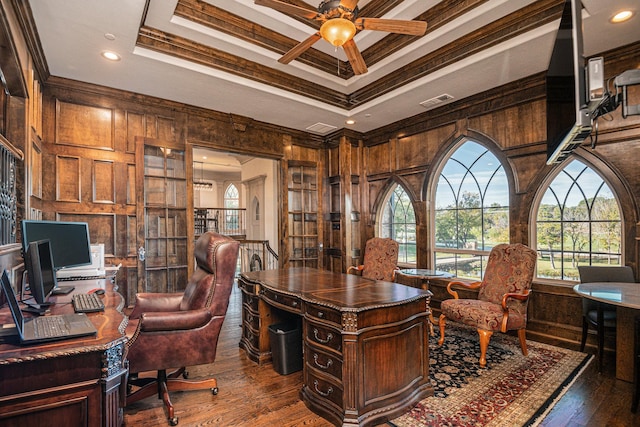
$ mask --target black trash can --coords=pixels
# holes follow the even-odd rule
[[[280,323],[269,325],[269,332],[272,355],[272,361],[274,370],[283,376],[301,370],[303,365],[302,354],[302,335],[300,322],[289,322],[287,323]]]

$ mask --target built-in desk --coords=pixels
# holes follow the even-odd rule
[[[104,297],[105,311],[88,315],[98,331],[98,335],[29,346],[20,346],[17,336],[13,341],[0,344],[0,422],[2,426],[38,427],[47,425],[64,426],[104,426],[120,427],[123,420],[123,411],[120,396],[120,386],[126,377],[126,368],[123,359],[126,319],[122,312],[124,300],[109,280],[93,280],[64,282],[60,284],[76,286],[75,292],[86,292],[94,288],[104,287],[107,291]],[[73,313],[71,294],[51,297],[55,303],[51,308],[51,314]],[[0,312],[0,323],[13,323],[9,310],[6,306]]]
[[[268,329],[271,324],[302,317],[303,354],[304,358],[301,397],[310,409],[337,425],[360,426],[377,424],[401,415],[418,402],[433,393],[429,378],[429,356],[428,352],[430,292],[395,283],[369,280],[357,276],[307,268],[284,269],[242,273],[239,282],[243,297],[243,333],[240,344],[250,358],[259,363],[271,360]]]

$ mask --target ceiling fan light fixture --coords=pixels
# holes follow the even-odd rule
[[[350,20],[343,18],[334,18],[328,20],[323,23],[320,29],[320,33],[323,38],[331,44],[337,47],[344,45],[347,42],[352,39],[356,32],[355,24]]]

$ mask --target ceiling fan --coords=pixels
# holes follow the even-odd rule
[[[359,10],[357,6],[358,0],[322,0],[316,11],[277,0],[255,0],[254,4],[268,7],[292,15],[309,19],[314,19],[322,23],[320,30],[295,46],[281,57],[278,62],[287,64],[299,56],[308,49],[316,42],[322,38],[337,47],[342,46],[355,74],[363,74],[367,72],[367,67],[363,58],[353,39],[358,30],[372,30],[419,36],[426,34],[427,22],[421,21],[358,17]]]

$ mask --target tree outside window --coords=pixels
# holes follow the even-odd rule
[[[459,277],[478,279],[482,277],[489,252],[497,244],[509,242],[509,192],[508,181],[502,164],[490,151],[480,144],[473,141],[466,141],[452,152],[441,171],[435,192],[434,215],[434,253],[435,267],[439,270],[448,271]]]
[[[398,262],[403,264],[416,265],[416,226],[415,211],[408,195],[401,185],[395,185],[388,193],[380,217],[379,237],[386,237],[395,240],[399,245],[399,251]]]
[[[599,174],[579,160],[573,160],[562,169],[547,188],[537,207],[536,220],[536,243],[539,256],[537,264],[537,277],[541,278],[563,280],[579,280],[578,265],[622,265],[621,245],[622,241],[621,216],[618,203],[611,189]]]

